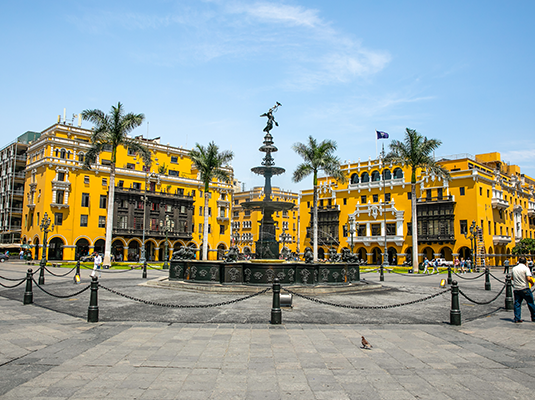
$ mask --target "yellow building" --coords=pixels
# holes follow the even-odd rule
[[[241,254],[252,255],[256,253],[256,241],[258,241],[260,236],[260,222],[263,216],[259,210],[252,210],[244,209],[241,204],[245,202],[263,200],[264,196],[263,187],[255,187],[251,190],[238,192],[234,193],[232,209],[232,233],[231,237],[233,242],[239,249]],[[281,211],[274,213],[273,218],[275,220],[277,228],[277,238],[281,252],[285,246],[289,252],[298,252],[299,234],[299,218],[298,214],[299,210],[298,205],[299,197],[297,193],[283,191],[277,187],[272,187],[272,201],[284,201],[294,203],[295,207],[291,210],[287,211]]]
[[[451,174],[451,181],[446,181],[420,171],[417,177],[417,197],[419,262],[423,262],[423,257],[452,260],[456,257],[468,259],[477,252],[487,265],[501,265],[521,238],[535,238],[535,221],[534,180],[522,174],[519,167],[502,163],[499,152],[474,156],[464,155],[445,157],[439,161]],[[318,245],[320,259],[333,247],[339,252],[344,248],[352,248],[359,258],[373,264],[381,263],[385,245],[385,238],[390,263],[397,264],[409,261],[412,253],[410,172],[406,167],[395,165],[382,165],[380,161],[371,159],[341,165],[348,183],[342,184],[329,177],[319,179]],[[301,232],[300,250],[312,245],[311,223],[312,193],[311,189],[302,192],[300,204]]]
[[[35,259],[42,258],[43,234],[39,226],[45,214],[50,217],[54,226],[48,237],[48,260],[73,260],[94,251],[104,253],[107,202],[111,152],[103,151],[90,171],[82,169],[85,152],[89,149],[89,142],[92,131],[64,123],[57,123],[43,131],[40,137],[28,147],[25,183],[25,194],[23,214],[22,243],[32,245]],[[144,242],[147,261],[163,260],[167,232],[169,250],[185,245],[199,249],[202,244],[202,236],[204,196],[202,183],[188,155],[188,150],[159,143],[159,139],[146,139],[138,137],[153,154],[151,169],[146,168],[140,158],[123,148],[118,149],[117,160],[112,253],[116,260],[139,261],[141,249]],[[215,181],[211,184],[209,234],[209,259],[215,259],[221,251],[228,248],[230,237],[230,208],[233,186]]]

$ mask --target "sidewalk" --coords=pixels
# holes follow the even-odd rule
[[[511,312],[502,311],[453,327],[445,323],[343,323],[348,314],[327,308],[331,315],[321,318],[322,324],[312,322],[320,315],[315,303],[299,303],[296,311],[283,311],[283,325],[273,326],[266,322],[222,323],[148,322],[122,319],[90,324],[83,318],[44,308],[41,303],[23,306],[20,300],[7,299],[5,290],[0,292],[0,399],[327,399],[532,399],[535,388],[535,323],[511,324]],[[270,300],[268,295],[257,303],[243,303],[232,308],[219,307],[218,316],[230,314],[237,318],[236,308],[255,314],[266,314],[265,305]],[[122,285],[147,296],[156,289],[136,286],[140,279],[102,276],[107,285]],[[414,292],[395,292],[404,297],[435,289],[437,277],[423,277]],[[385,280],[399,288],[414,286],[414,278],[386,276]],[[127,315],[121,308],[132,310],[132,304],[119,300],[106,312]],[[358,298],[363,301],[388,301],[384,293]],[[80,299],[65,299],[60,307],[79,307]],[[374,346],[370,351],[359,348],[362,334]],[[47,289],[58,291],[63,287],[47,276]],[[159,289],[153,296],[174,297],[175,291]],[[307,315],[309,323],[291,322],[298,313]],[[143,315],[165,313],[166,309],[150,308]],[[408,318],[411,310],[399,308],[400,319]],[[348,296],[336,296],[347,301],[356,301]],[[427,303],[420,303],[419,307],[428,308]],[[87,307],[84,296],[82,309]]]

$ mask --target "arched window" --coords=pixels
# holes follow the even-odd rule
[[[55,156],[56,158],[59,157],[59,150],[57,149],[56,148],[54,154],[55,152]]]
[[[60,156],[61,159],[65,159],[66,157],[66,153],[65,149],[61,149]]]
[[[403,177],[403,172],[401,168],[397,168],[395,169],[394,170],[394,179],[402,179]]]
[[[390,180],[392,179],[392,175],[390,170],[387,169],[383,171],[384,180]]]
[[[358,174],[353,174],[351,177],[351,184],[358,184],[359,182],[359,178]]]
[[[364,183],[369,182],[370,178],[369,179],[369,174],[367,172],[363,172],[361,176],[361,182]]]
[[[379,171],[373,171],[371,177],[372,182],[375,182],[380,181],[380,175]]]
[[[67,159],[70,159],[71,157],[71,151],[67,151]]]
[[[78,157],[79,162],[84,162],[85,157],[84,153],[80,153],[79,152]]]

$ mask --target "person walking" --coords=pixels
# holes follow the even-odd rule
[[[510,264],[508,257],[504,262],[503,264],[504,268],[504,269],[503,273],[505,274],[509,274],[509,270]]]
[[[454,272],[459,272],[460,262],[458,257],[455,257],[454,263],[453,267],[454,265]]]
[[[93,271],[91,274],[92,277],[96,276],[97,271],[98,269],[98,276],[100,279],[101,275],[101,270],[102,258],[99,253],[94,252],[94,266]]]
[[[521,307],[523,300],[525,300],[531,315],[531,320],[535,323],[535,307],[533,295],[530,288],[531,285],[535,284],[535,281],[530,270],[526,265],[526,257],[519,257],[519,263],[512,269],[514,296],[514,323],[520,323],[524,321],[521,318]]]

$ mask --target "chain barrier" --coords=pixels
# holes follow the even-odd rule
[[[489,275],[493,277],[494,279],[503,284],[505,284],[505,281],[502,280],[498,278],[491,273],[489,271]]]
[[[470,298],[460,289],[459,288],[459,293],[469,301],[476,304],[481,305],[486,305],[491,303],[494,301],[502,294],[506,287],[506,285],[504,285],[500,291],[494,298],[489,301],[485,302],[479,302],[474,300]]]
[[[484,272],[479,275],[475,277],[473,277],[467,278],[462,276],[457,273],[452,271],[452,273],[462,279],[468,280],[472,280],[480,278],[482,275],[483,277],[485,273]]]
[[[155,267],[154,267],[147,265],[147,269],[148,268],[152,270],[156,270],[162,272],[168,272],[169,270],[170,269],[166,269]]]
[[[424,276],[428,276],[437,275],[441,273],[439,272],[434,272],[430,274],[429,273],[425,274],[405,273],[397,272],[392,269],[385,268],[385,270],[386,270],[395,274],[407,276],[419,276],[419,277]]]
[[[32,278],[32,280],[38,288],[44,292],[45,293],[53,297],[62,299],[69,298],[77,296],[82,293],[89,289],[91,286],[90,284],[81,290],[75,293],[68,295],[57,295],[49,292],[40,286],[36,280]]]
[[[418,303],[434,298],[451,291],[451,287],[445,290],[429,296],[408,302],[390,305],[378,306],[355,306],[344,304],[338,304],[326,301],[321,300],[300,294],[283,287],[281,289],[291,294],[301,298],[321,304],[337,307],[343,308],[356,309],[384,309],[395,308]]]
[[[134,301],[140,302],[145,304],[150,305],[169,308],[208,308],[221,306],[235,303],[249,299],[262,294],[266,293],[272,289],[271,287],[265,289],[259,292],[240,298],[228,301],[217,303],[208,304],[202,305],[189,305],[169,304],[165,304],[146,300],[133,297],[134,296],[127,295],[106,287],[100,284],[99,283],[99,288],[104,289],[112,293]]]
[[[18,283],[12,286],[8,285],[5,285],[0,282],[0,286],[4,287],[5,288],[12,289],[10,288],[15,288],[19,286],[26,281],[26,278],[22,278]],[[9,279],[9,280],[14,281],[13,279]],[[19,280],[18,278],[17,280]]]
[[[44,269],[52,275],[58,277],[62,277],[66,276],[72,272],[76,269],[76,266],[74,266],[71,270],[64,274],[56,274],[51,271],[45,266]]]
[[[375,268],[377,269],[366,270],[364,271],[360,271],[360,274],[364,274],[368,273],[375,272],[379,271],[379,268]]]
[[[0,279],[3,279],[9,281],[20,281],[22,279],[26,279],[26,277],[22,278],[18,278],[14,279],[15,278],[9,278],[1,276],[0,275]],[[33,276],[33,273],[32,274]]]

